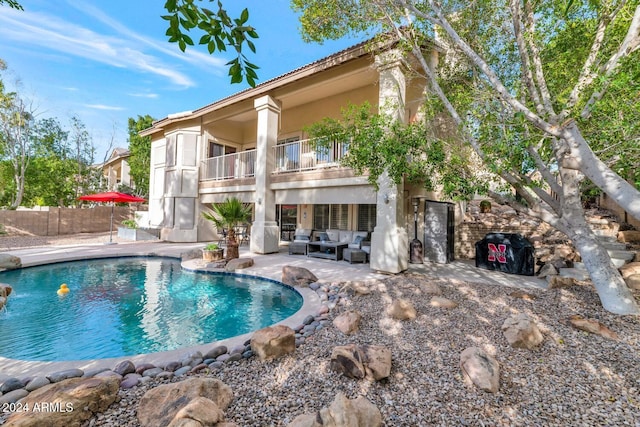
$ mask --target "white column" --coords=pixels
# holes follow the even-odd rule
[[[408,249],[408,236],[405,226],[405,222],[403,193],[404,187],[403,183],[396,185],[385,171],[378,179],[379,189],[377,195],[377,221],[372,236],[370,265],[372,269],[389,273],[398,273],[407,269],[409,256]],[[389,115],[399,121],[405,121],[405,105],[406,83],[401,53],[395,50],[382,53],[376,57],[376,63],[379,73],[379,113]]]
[[[279,248],[278,226],[275,220],[275,193],[270,188],[270,179],[275,163],[275,155],[274,148],[277,143],[279,117],[281,110],[280,103],[269,96],[264,96],[253,101],[258,115],[257,126],[256,164],[255,177],[256,183],[255,200],[255,219],[252,225],[250,251],[262,254],[277,252]]]

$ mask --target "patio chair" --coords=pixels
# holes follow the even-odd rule
[[[308,229],[296,229],[293,241],[289,243],[289,254],[291,255],[296,254],[307,255],[307,244],[311,238],[312,230]]]

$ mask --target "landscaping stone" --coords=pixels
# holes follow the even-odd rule
[[[199,398],[205,398],[213,404],[223,413],[233,399],[233,394],[230,388],[219,380],[210,378],[193,378],[174,383],[159,386],[147,391],[140,401],[137,413],[141,427],[148,427],[167,426],[174,422],[176,426],[189,424],[179,424],[178,419],[185,418],[185,414],[196,412],[192,406],[183,412],[179,412],[190,405],[201,406],[202,402]],[[214,407],[207,403],[203,405],[210,410]]]
[[[0,253],[0,271],[5,270],[11,270],[15,269],[22,268],[22,264],[20,258],[16,256],[4,253]]]
[[[477,347],[471,347],[466,349],[461,353],[460,360],[460,366],[465,380],[486,392],[495,393],[499,390],[499,365],[495,358],[494,358],[483,350]]]
[[[8,392],[0,396],[0,404],[14,403],[23,398],[27,396],[30,393],[26,389],[20,388]]]
[[[293,266],[284,266],[282,269],[282,283],[292,286],[297,286],[304,287],[310,284],[318,281],[318,278],[306,268]]]
[[[349,344],[344,346],[337,346],[333,348],[331,356],[331,369],[341,373],[351,378],[360,379],[367,377],[376,380],[380,380],[389,376],[391,368],[391,351],[383,346],[371,345],[365,345],[361,346],[354,344]]]
[[[630,290],[640,290],[640,274],[633,274],[628,276],[625,280],[626,283]]]
[[[532,349],[538,346],[543,341],[543,337],[537,325],[524,313],[521,313],[506,319],[502,326],[503,333],[508,342],[512,347],[517,348]]]
[[[28,382],[26,386],[25,385],[25,390],[29,392],[33,391],[51,383],[46,377],[42,376],[36,376]]]
[[[356,311],[349,311],[342,314],[335,318],[333,322],[333,325],[344,334],[349,335],[354,333],[358,331],[362,317],[360,313]]]
[[[120,383],[116,377],[102,378],[70,378],[40,388],[32,392],[21,401],[23,405],[27,405],[31,408],[44,403],[55,405],[56,410],[18,412],[9,417],[5,425],[7,427],[59,427],[80,426],[97,412],[102,412],[115,401]]]
[[[53,383],[59,382],[67,379],[72,378],[82,377],[84,373],[81,369],[69,369],[62,371],[56,372],[47,376],[48,379]]]
[[[205,354],[204,358],[208,359],[209,358],[215,359],[219,356],[223,354],[227,353],[228,350],[226,346],[222,345],[221,346],[217,346],[213,348],[208,352]]]
[[[449,299],[439,296],[434,296],[430,301],[430,305],[433,307],[452,309],[458,307],[458,303]]]
[[[262,360],[266,360],[276,358],[291,353],[295,352],[295,335],[292,329],[283,325],[276,325],[270,327],[264,328],[255,332],[251,339],[251,350]]]
[[[598,321],[594,319],[587,319],[581,316],[577,315],[572,315],[570,318],[570,322],[572,326],[578,329],[594,334],[602,336],[606,338],[614,340],[618,340],[619,338],[616,332],[613,331]]]
[[[225,270],[230,272],[234,271],[238,269],[243,269],[248,268],[254,265],[254,261],[253,258],[239,258],[233,259],[228,261],[225,267]]]
[[[410,300],[403,299],[395,299],[387,309],[387,314],[391,317],[398,320],[414,320],[417,316],[417,312]]]
[[[622,276],[622,277],[626,279],[628,277],[635,274],[640,274],[640,262],[633,262],[626,264],[619,269]]]
[[[382,416],[378,408],[363,396],[353,400],[348,399],[341,391],[336,396],[328,408],[324,408],[314,414],[305,414],[297,416],[287,427],[321,427],[325,426],[346,427],[377,427],[382,425]]]
[[[10,392],[14,390],[19,389],[24,387],[24,383],[20,380],[16,378],[9,378],[5,380],[4,380],[0,386],[0,392],[4,394]]]
[[[113,371],[123,376],[124,376],[130,373],[135,373],[136,369],[135,365],[130,361],[126,360],[119,363],[114,367]]]
[[[618,241],[625,243],[640,243],[640,231],[632,230],[627,230],[623,231],[619,231],[617,237]]]

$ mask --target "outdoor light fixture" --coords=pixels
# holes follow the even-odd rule
[[[385,204],[388,204],[389,202],[389,196],[386,192],[383,196],[383,200]]]
[[[260,198],[257,199],[257,204],[260,205],[262,204],[262,199]]]

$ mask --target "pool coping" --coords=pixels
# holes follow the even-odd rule
[[[251,338],[255,331],[208,343],[160,352],[101,359],[61,361],[57,362],[35,361],[29,361],[7,358],[0,356],[0,381],[12,377],[21,379],[26,377],[43,376],[66,370],[79,368],[85,372],[107,368],[112,369],[120,362],[128,360],[137,365],[144,363],[150,363],[157,366],[164,366],[170,362],[179,361],[186,355],[199,351],[204,355],[212,348],[223,345],[230,349],[235,346],[242,345]],[[183,254],[189,251],[179,245],[173,245],[175,250],[167,250],[159,251],[152,248],[142,249],[138,246],[120,245],[115,250],[103,251],[107,247],[98,245],[98,252],[84,250],[79,247],[64,247],[53,256],[49,255],[45,258],[27,257],[22,267],[28,267],[70,261],[80,260],[125,257],[164,257],[181,259]],[[317,315],[322,305],[318,294],[309,288],[294,286],[282,284],[295,290],[302,296],[303,302],[301,308],[294,314],[274,324],[287,326],[293,329],[302,323],[305,317]],[[189,271],[196,271],[208,273],[224,272],[224,270],[208,268],[196,259],[181,260],[182,268]],[[274,282],[283,283],[275,279],[243,270],[239,275],[258,277]]]

